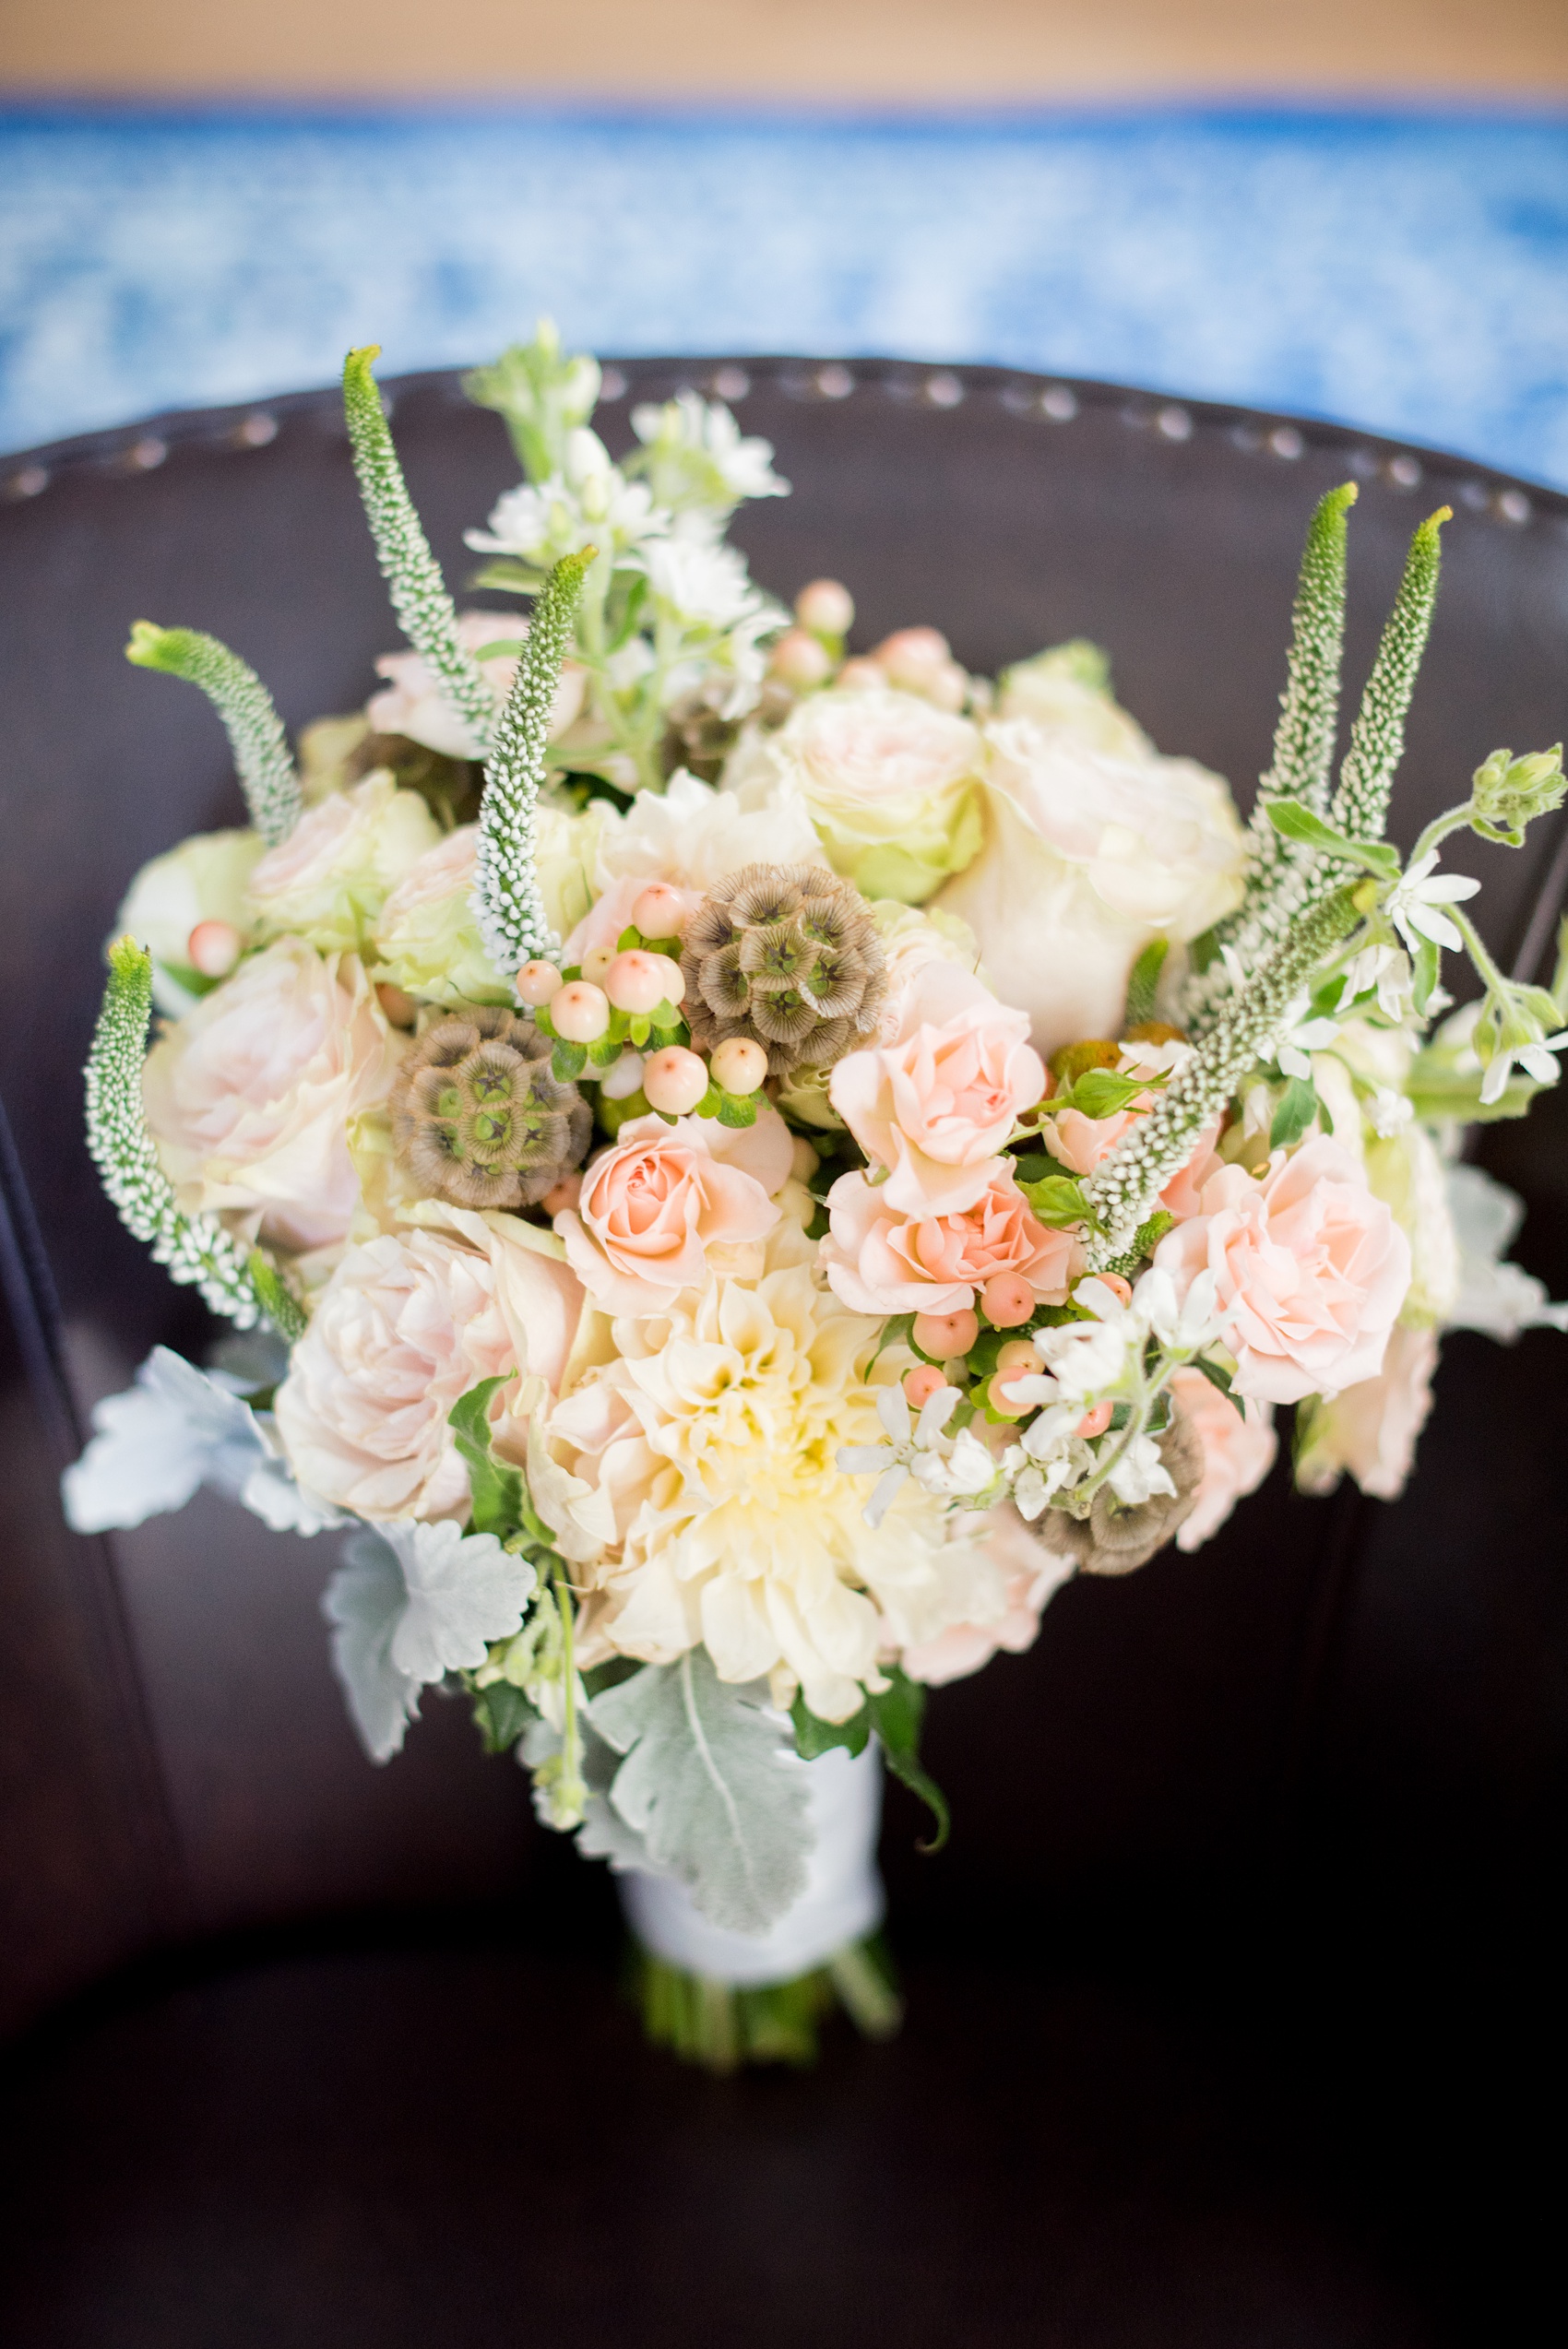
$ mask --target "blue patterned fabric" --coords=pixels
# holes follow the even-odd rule
[[[1156,110],[942,120],[589,112],[98,113],[0,110],[0,445],[11,447],[173,406],[238,399],[329,380],[350,343],[380,341],[387,372],[487,356],[548,310],[573,341],[608,350],[867,352],[1021,364],[1328,415],[1568,484],[1568,118]]]

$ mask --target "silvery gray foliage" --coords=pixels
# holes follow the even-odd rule
[[[758,1936],[773,1927],[804,1889],[812,1841],[804,1774],[784,1766],[795,1749],[789,1725],[773,1710],[766,1682],[721,1683],[706,1651],[693,1650],[670,1666],[649,1666],[593,1701],[589,1715],[598,1733],[624,1757],[610,1790],[610,1808],[643,1841],[651,1869],[680,1880],[709,1921],[729,1930]]]
[[[465,1535],[450,1520],[434,1524],[407,1522],[359,1528],[344,1545],[344,1561],[327,1585],[321,1605],[333,1629],[332,1659],[362,1741],[374,1761],[384,1762],[399,1750],[422,1688],[441,1680],[447,1672],[482,1665],[491,1642],[517,1632],[538,1577],[530,1562],[507,1551],[493,1535]]]
[[[63,1473],[62,1489],[66,1520],[79,1533],[137,1525],[152,1515],[182,1509],[203,1484],[248,1508],[273,1530],[310,1535],[345,1522],[333,1508],[300,1489],[269,1439],[270,1418],[255,1413],[243,1395],[250,1382],[221,1369],[205,1373],[168,1348],[157,1347],[138,1369],[133,1387],[100,1401],[92,1412],[93,1435],[79,1459]]]
[[[616,1874],[634,1869],[658,1873],[644,1838],[623,1820],[610,1801],[611,1787],[624,1758],[596,1729],[589,1710],[578,1714],[579,1753],[582,1779],[588,1790],[582,1823],[576,1833],[577,1849],[587,1857],[605,1859]],[[532,1771],[562,1752],[564,1741],[560,1732],[541,1716],[531,1723],[518,1745],[518,1762]],[[555,1827],[547,1794],[536,1789],[535,1807],[543,1825]]]

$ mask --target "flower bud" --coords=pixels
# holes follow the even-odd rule
[[[823,577],[807,584],[795,599],[794,610],[801,627],[818,636],[842,640],[853,623],[855,607],[849,590],[840,581]]]
[[[986,1393],[990,1407],[1004,1417],[1016,1419],[1025,1417],[1032,1406],[1010,1399],[1005,1390],[1023,1374],[1017,1368],[997,1371],[988,1382]]]
[[[912,1330],[914,1343],[921,1352],[940,1362],[967,1355],[978,1339],[980,1327],[978,1317],[971,1310],[963,1309],[949,1314],[921,1313],[916,1316]]]
[[[681,1046],[669,1046],[648,1058],[643,1068],[643,1091],[652,1109],[668,1116],[682,1116],[694,1111],[707,1092],[709,1081],[707,1066],[698,1055]]]
[[[1527,823],[1562,806],[1568,787],[1562,766],[1562,746],[1560,742],[1550,751],[1515,758],[1510,750],[1498,748],[1474,773],[1470,813],[1472,827],[1486,837],[1515,847],[1522,846]]]
[[[583,1177],[581,1171],[574,1171],[562,1179],[544,1196],[540,1204],[545,1213],[551,1216],[577,1206],[583,1184]]]
[[[911,1409],[918,1411],[946,1384],[942,1370],[934,1364],[921,1364],[905,1373],[902,1382],[904,1393]]]
[[[1110,1426],[1113,1414],[1113,1406],[1109,1402],[1102,1402],[1092,1408],[1076,1426],[1075,1432],[1079,1438],[1087,1441],[1095,1439],[1103,1434]]]
[[[549,1004],[563,985],[561,971],[551,962],[535,959],[525,963],[516,974],[515,987],[519,1000],[529,1008],[539,1008]]]
[[[872,656],[891,682],[918,691],[922,681],[942,669],[951,658],[949,643],[940,632],[931,626],[912,626],[897,631],[882,641]]]
[[[1017,1327],[1031,1319],[1035,1309],[1034,1293],[1028,1282],[1018,1273],[1003,1272],[993,1275],[987,1280],[981,1292],[981,1302],[988,1321],[996,1328]]]
[[[749,1096],[759,1089],[767,1073],[767,1056],[764,1049],[751,1038],[733,1037],[720,1043],[714,1050],[711,1066],[714,1081],[726,1092],[738,1097]]]
[[[612,946],[592,946],[583,955],[580,965],[582,979],[596,984],[601,984],[612,964],[616,959],[616,949]]]
[[[627,1098],[641,1087],[644,1069],[643,1055],[629,1049],[605,1071],[600,1082],[600,1098],[616,1101]]]
[[[186,950],[189,966],[203,977],[215,980],[226,978],[237,967],[243,949],[243,939],[240,931],[229,921],[215,919],[199,921],[190,931]]]
[[[1133,1294],[1131,1285],[1123,1275],[1107,1272],[1097,1275],[1106,1288],[1110,1289],[1123,1306],[1130,1305]]]
[[[672,1006],[677,1006],[683,1001],[686,991],[686,980],[680,963],[669,955],[660,955],[656,958],[660,966],[663,981],[663,1000],[667,1000]]]
[[[840,688],[854,691],[885,687],[889,682],[885,672],[874,659],[865,657],[857,657],[846,662],[840,671],[837,682]]]
[[[797,1180],[807,1183],[818,1170],[821,1164],[820,1155],[804,1137],[795,1136],[792,1140],[792,1174]]]
[[[997,1367],[999,1370],[1012,1370],[1016,1375],[1024,1370],[1033,1373],[1039,1371],[1041,1358],[1032,1341],[1028,1339],[1015,1339],[1004,1342],[999,1348],[997,1355]]]
[[[797,690],[809,690],[826,683],[832,672],[832,659],[820,639],[802,627],[787,631],[774,646],[768,659],[771,672]]]
[[[684,930],[687,916],[681,894],[666,883],[657,881],[644,890],[632,906],[631,921],[645,939],[658,941],[679,937]]]
[[[552,997],[550,1004],[551,1021],[558,1036],[568,1041],[588,1044],[603,1037],[610,1024],[610,1004],[601,989],[585,979],[563,985]]]
[[[610,1000],[616,1008],[635,1016],[649,1014],[667,995],[670,957],[634,948],[615,955],[604,973],[603,984]]]

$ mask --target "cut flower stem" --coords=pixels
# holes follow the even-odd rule
[[[779,1984],[735,1986],[677,1968],[636,1942],[630,1950],[630,1987],[649,2042],[719,2076],[748,2065],[780,2063],[806,2069],[817,2059],[820,2027],[837,2007],[843,2010],[862,2035],[876,2042],[891,2039],[902,2024],[903,2006],[884,1938],[878,1931],[835,1952],[822,1965]]]

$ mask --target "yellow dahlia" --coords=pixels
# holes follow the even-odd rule
[[[814,1275],[814,1247],[788,1217],[770,1237],[761,1275],[717,1279],[683,1294],[659,1316],[615,1322],[616,1358],[594,1366],[551,1416],[549,1440],[615,1536],[598,1560],[577,1570],[589,1593],[583,1619],[586,1661],[619,1653],[662,1664],[702,1643],[723,1679],[741,1683],[766,1676],[781,1706],[800,1689],[819,1718],[840,1721],[857,1711],[883,1660],[959,1622],[987,1622],[1005,1611],[1004,1578],[986,1555],[973,1520],[950,1517],[911,1484],[874,1531],[863,1520],[866,1483],[837,1469],[839,1449],[880,1441],[875,1396],[904,1367],[897,1349],[875,1358],[882,1321],[849,1311]]]

